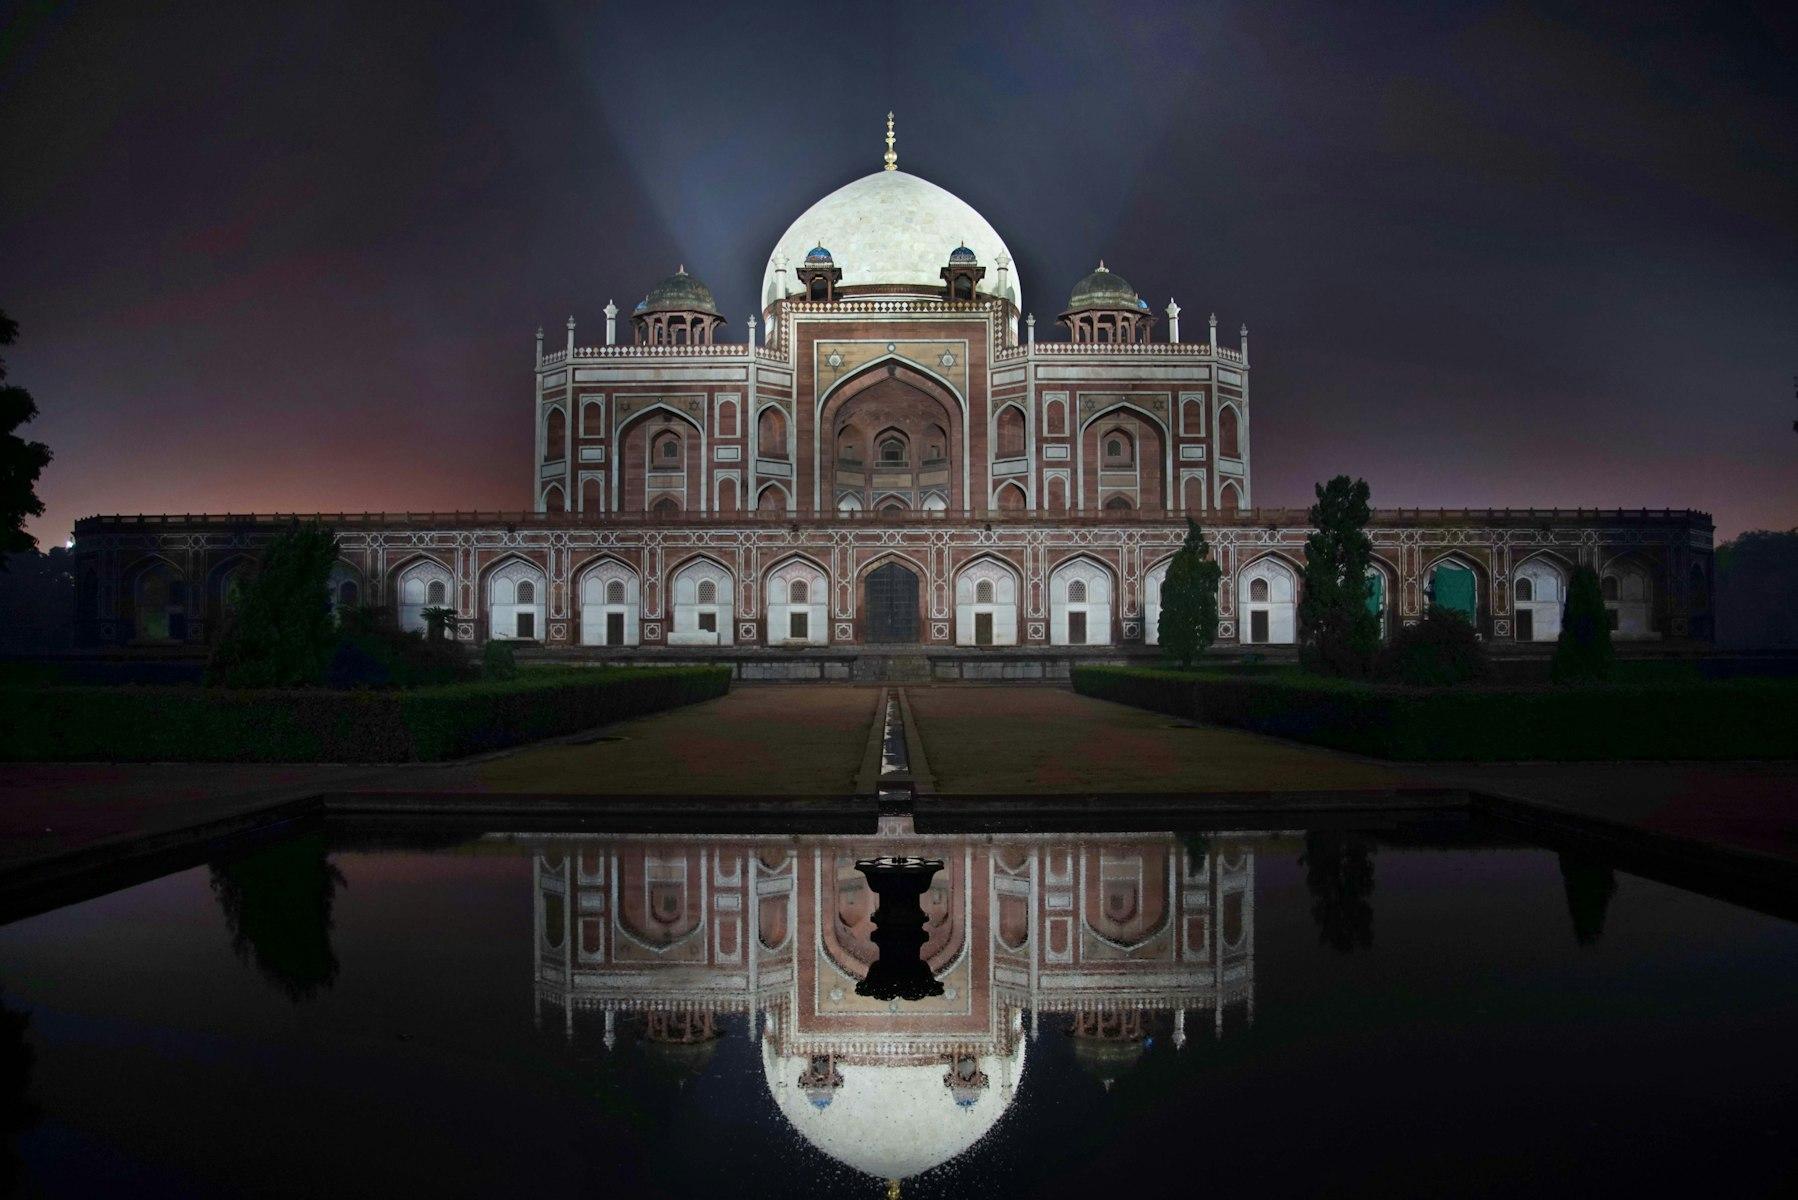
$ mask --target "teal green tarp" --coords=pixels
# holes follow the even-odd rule
[[[1475,579],[1472,571],[1461,567],[1444,565],[1436,568],[1431,575],[1432,604],[1458,612],[1471,622],[1476,620],[1475,593]]]
[[[1383,576],[1376,571],[1367,573],[1367,607],[1369,612],[1376,617],[1380,615],[1384,606],[1383,583]]]

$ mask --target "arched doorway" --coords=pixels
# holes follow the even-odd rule
[[[872,643],[914,643],[919,641],[919,579],[915,572],[896,562],[888,562],[868,573],[864,583],[864,641]]]

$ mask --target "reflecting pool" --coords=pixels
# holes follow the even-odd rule
[[[424,841],[317,826],[204,865],[0,928],[5,1185],[41,1195],[359,1195],[900,1196],[1337,1195],[1658,1194],[1691,1177],[1718,1195],[1790,1194],[1798,1071],[1798,925],[1462,823],[1287,831],[852,836],[502,833]],[[924,960],[942,990],[915,1001],[857,994],[876,958],[873,893],[857,862],[888,854],[941,861],[921,897]]]

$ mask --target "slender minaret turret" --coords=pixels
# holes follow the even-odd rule
[[[619,310],[610,298],[604,310],[606,321],[606,344],[610,346],[616,344],[616,318]]]
[[[1169,342],[1176,344],[1180,343],[1179,320],[1180,308],[1171,297],[1166,310],[1169,323]]]

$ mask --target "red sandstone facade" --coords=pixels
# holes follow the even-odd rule
[[[1223,567],[1221,643],[1291,644],[1306,521],[1303,511],[1253,508],[1250,373],[1246,325],[1235,347],[1220,346],[1214,316],[1201,342],[1181,339],[1176,304],[1162,322],[1120,276],[1102,267],[1078,283],[1059,322],[1072,341],[1038,341],[999,235],[946,191],[888,168],[820,200],[770,256],[761,315],[733,345],[708,289],[682,269],[653,289],[631,315],[631,342],[619,345],[615,308],[608,304],[603,345],[579,346],[571,318],[563,349],[546,352],[539,334],[534,369],[536,429],[529,513],[334,515],[344,557],[332,580],[332,602],[385,605],[408,627],[432,604],[454,609],[457,639],[515,638],[587,653],[749,646],[794,649],[900,643],[929,647],[1140,647],[1154,643],[1160,576],[1191,518],[1201,523]],[[1461,608],[1495,645],[1552,640],[1569,571],[1583,562],[1602,572],[1620,638],[1697,638],[1708,635],[1712,526],[1705,514],[1680,511],[1377,511],[1372,525],[1383,627],[1415,621],[1432,600]],[[100,642],[203,642],[215,633],[236,581],[283,517],[92,517],[77,524],[80,617],[87,637]],[[932,243],[932,226],[982,235]]]

